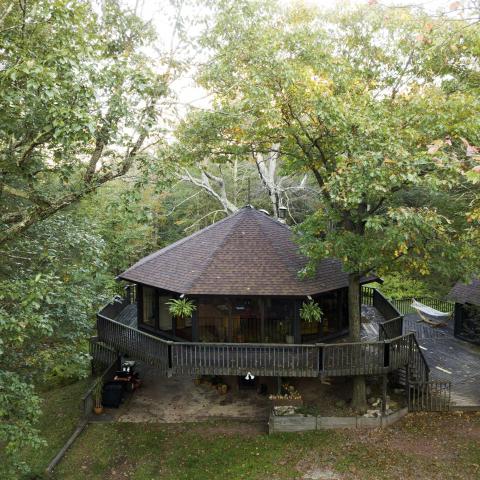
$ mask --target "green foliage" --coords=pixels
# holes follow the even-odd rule
[[[167,302],[167,304],[169,307],[169,311],[173,317],[186,319],[191,317],[193,313],[196,309],[196,305],[193,301],[186,298],[181,298],[177,299],[172,299]]]
[[[77,210],[77,214],[81,217],[85,217],[94,234],[103,240],[105,247],[101,257],[114,277],[123,271],[140,258],[148,254],[157,247],[158,240],[156,229],[161,206],[161,199],[149,188],[132,188],[128,182],[115,181],[101,189],[90,197],[82,201]]]
[[[88,338],[93,334],[95,310],[113,294],[113,278],[102,258],[105,244],[101,238],[91,233],[91,224],[69,215],[61,215],[38,224],[30,231],[30,235],[3,250],[4,260],[0,269],[0,368],[2,396],[2,418],[8,419],[1,441],[10,455],[3,466],[17,471],[23,460],[23,451],[26,445],[38,447],[41,441],[34,425],[40,411],[35,391],[45,385],[53,386],[70,382],[88,375]],[[23,439],[20,443],[15,432]]]
[[[432,285],[430,285],[418,278],[407,277],[407,276],[400,273],[393,273],[388,275],[383,276],[384,283],[379,287],[382,292],[387,298],[396,299],[408,299],[422,297],[426,297],[439,298],[443,297],[446,292]]]
[[[3,207],[0,219],[0,243],[13,239],[32,225],[77,201],[107,182],[124,174],[135,164],[141,169],[146,163],[146,155],[139,152],[143,142],[153,131],[157,113],[156,104],[159,98],[167,94],[167,75],[157,73],[153,60],[144,53],[154,37],[151,28],[134,15],[122,10],[117,0],[104,0],[95,8],[89,0],[70,2],[66,0],[34,0],[24,3],[3,2],[9,6],[0,20],[0,64],[0,156],[2,200]]]
[[[17,475],[28,471],[28,467],[19,453],[27,447],[39,448],[43,443],[39,436],[39,431],[35,428],[40,412],[40,399],[34,392],[32,386],[27,383],[16,373],[0,370],[0,443],[2,447],[2,456],[0,463],[0,477],[5,478],[16,478]]]
[[[300,311],[300,317],[303,321],[311,323],[316,322],[321,322],[323,313],[320,307],[312,298],[307,302],[303,302]]]
[[[468,214],[478,194],[466,176],[478,162],[480,105],[478,93],[478,29],[469,28],[465,23],[432,17],[419,9],[389,8],[376,4],[360,6],[343,6],[332,12],[323,12],[301,5],[282,8],[277,2],[221,1],[214,7],[214,21],[202,40],[212,51],[211,61],[204,64],[199,77],[201,84],[215,93],[214,108],[218,118],[224,117],[230,144],[239,149],[246,147],[267,152],[277,145],[289,173],[309,172],[316,180],[319,193],[319,207],[297,228],[299,244],[311,262],[305,273],[313,270],[320,259],[338,257],[353,280],[374,271],[382,275],[400,271],[431,278],[455,279],[478,267],[478,249],[472,248],[473,222],[478,227],[476,217]],[[351,324],[351,333],[358,333],[359,322]]]

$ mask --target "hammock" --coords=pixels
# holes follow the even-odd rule
[[[411,307],[416,310],[421,319],[418,321],[423,321],[435,327],[445,326],[447,321],[451,318],[452,312],[441,312],[413,299],[412,300]]]

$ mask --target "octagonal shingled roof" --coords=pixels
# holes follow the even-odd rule
[[[327,259],[319,263],[315,276],[305,279],[299,278],[298,273],[307,263],[307,259],[299,253],[298,246],[293,242],[291,230],[285,225],[252,207],[244,207],[234,214],[168,246],[142,259],[120,275],[119,278],[184,294],[226,295],[307,296],[348,286],[348,274],[343,272],[340,260]]]

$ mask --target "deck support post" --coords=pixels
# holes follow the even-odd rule
[[[385,416],[386,414],[387,393],[388,379],[387,374],[383,374],[382,379],[382,416]]]
[[[277,395],[281,395],[281,388],[282,384],[281,377],[277,376],[279,377],[276,377],[277,385]]]

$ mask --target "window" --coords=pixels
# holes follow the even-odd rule
[[[230,336],[230,320],[232,307],[228,298],[224,297],[205,297],[200,300],[198,308],[199,335],[200,341],[209,342],[224,342],[229,340]]]
[[[155,309],[155,289],[150,287],[142,287],[143,294],[142,299],[142,304],[143,314],[142,323],[149,326],[154,328],[156,326]]]
[[[169,307],[167,303],[171,298],[167,296],[159,296],[158,302],[159,320],[159,329],[163,331],[172,331],[172,315],[170,314]]]
[[[309,322],[301,321],[301,330],[302,342],[306,343],[318,340],[323,337],[328,337],[340,333],[348,328],[348,317],[347,294],[347,289],[343,289],[336,291],[325,293],[315,297],[315,300],[319,305],[322,310],[323,314],[321,322]]]
[[[266,298],[264,301],[264,324],[264,341],[268,343],[293,343],[293,326],[295,315],[295,302],[290,299]]]

